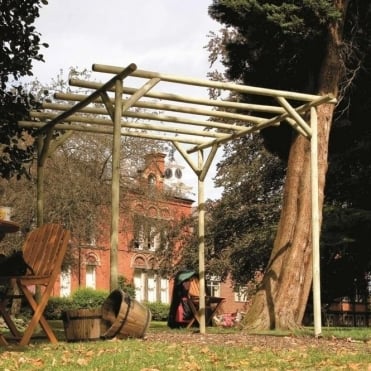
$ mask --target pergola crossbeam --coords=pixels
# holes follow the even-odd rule
[[[230,101],[226,100],[208,99],[203,98],[156,91],[150,91],[143,96],[145,97],[152,98],[161,100],[165,100],[190,104],[194,104],[210,106],[214,106],[220,108],[227,108],[235,110],[239,110],[259,112],[268,112],[275,114],[283,113],[284,111],[281,107],[275,106]],[[99,89],[102,85],[101,83],[78,79],[71,78],[68,83],[72,86],[91,89]],[[124,86],[123,90],[124,94],[132,95],[137,89],[133,87]],[[107,90],[113,92],[115,88],[112,88]]]
[[[310,127],[305,121],[298,113],[288,102],[285,98],[281,97],[276,97],[277,100],[287,112],[292,119],[294,120],[301,130],[303,130],[306,135],[306,136],[311,137],[312,132]]]
[[[209,147],[215,144],[223,144],[233,139],[241,137],[250,133],[259,131],[267,127],[273,126],[287,119],[290,115],[287,111],[286,113],[264,121],[252,127],[247,128],[238,133],[233,133],[227,138],[219,139],[212,142],[206,143],[193,148],[188,150],[188,153],[193,153],[198,151]],[[316,106],[323,103],[328,103],[333,101],[333,98],[330,96],[325,96],[318,100],[314,101],[313,104],[306,104],[295,109],[296,112],[303,112],[307,111],[311,107]],[[308,138],[311,136],[307,134],[303,128],[302,128]]]
[[[204,143],[204,141],[196,137],[187,137],[180,135],[175,136],[177,137],[172,137],[165,135],[147,133],[140,131],[135,130],[131,130],[123,128],[121,132],[121,136],[136,137],[146,139],[151,139],[159,141],[172,142],[177,142],[187,144],[191,144],[195,145]],[[106,127],[100,127],[94,128],[90,126],[83,126],[76,124],[72,124],[62,123],[60,124],[55,124],[54,128],[57,130],[70,130],[78,132],[86,132],[100,134],[105,134],[109,135],[113,133],[113,129]],[[24,121],[19,121],[18,123],[20,127],[29,128],[35,128],[42,129],[48,122]]]
[[[123,79],[129,75],[137,68],[135,64],[130,64],[129,66],[122,70],[115,76],[107,82],[99,89],[98,89],[85,99],[79,102],[68,111],[64,112],[59,116],[53,120],[47,123],[42,129],[43,133],[47,130],[52,128],[55,124],[62,121],[72,114],[79,111],[82,108],[88,105],[95,100],[100,96],[101,92],[105,91],[115,85],[117,80]]]
[[[182,127],[171,125],[167,126],[163,125],[156,125],[149,122],[133,122],[125,120],[121,121],[123,128],[139,129],[140,130],[164,132],[197,136],[201,137],[220,138],[224,138],[228,136],[228,134],[224,134],[220,132],[200,130],[196,130],[191,128],[186,127]],[[93,125],[112,126],[112,121],[108,119],[100,118],[94,118],[87,116],[75,115],[71,115],[68,119],[69,122],[80,123],[85,123]],[[31,117],[40,119],[44,121],[48,119],[54,119],[59,116],[53,113],[31,112]]]
[[[135,107],[142,108],[148,110],[166,111],[170,111],[174,112],[195,115],[200,115],[210,117],[214,117],[238,121],[242,121],[250,123],[259,123],[265,118],[254,115],[249,115],[218,110],[216,110],[213,105],[209,106],[214,109],[206,109],[193,106],[177,105],[168,103],[148,101],[139,101],[135,104],[132,105]],[[65,99],[74,100],[78,98],[71,95],[66,95],[58,93],[54,96],[59,99]],[[272,109],[270,105],[268,109],[271,114]],[[284,110],[280,109],[279,112],[280,113],[284,112]]]
[[[220,122],[214,121],[198,120],[181,116],[173,116],[158,114],[153,114],[145,112],[137,112],[125,111],[127,112],[122,116],[131,118],[151,120],[158,121],[169,122],[173,124],[187,124],[195,126],[202,126],[206,128],[210,128],[219,129],[230,131],[230,130],[237,131],[243,131],[247,126],[236,125]],[[102,108],[94,107],[86,107],[82,109],[81,108],[80,113],[89,113],[95,115],[105,115],[110,114],[107,109]],[[47,103],[43,103],[42,107],[45,109],[57,111],[65,111],[69,110],[71,106],[63,104]],[[40,112],[36,111],[32,111],[30,116],[36,117]]]
[[[143,78],[159,78],[163,81],[174,83],[218,89],[237,92],[243,94],[260,95],[270,97],[283,97],[287,99],[302,101],[307,101],[309,102],[314,100],[319,97],[316,95],[301,93],[280,90],[249,86],[226,82],[214,81],[167,74],[137,69],[136,71],[132,73],[132,76]],[[122,68],[120,67],[98,64],[93,64],[92,71],[115,74],[120,73]]]

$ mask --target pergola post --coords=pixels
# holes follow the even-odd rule
[[[36,199],[37,197],[36,218],[36,222],[37,226],[41,226],[44,222],[44,168],[44,164],[40,157],[42,152],[43,144],[43,140],[42,136],[37,136],[37,151],[38,155],[37,164],[37,191]]]
[[[199,261],[199,280],[200,288],[199,297],[200,333],[205,335],[206,331],[206,314],[205,309],[206,305],[205,300],[205,207],[204,184],[204,176],[203,178],[199,172],[198,177],[198,239]],[[202,168],[203,164],[203,152],[201,149],[198,153],[199,168]]]
[[[121,79],[117,79],[115,83],[115,104],[113,128],[112,157],[112,184],[111,204],[112,210],[111,214],[110,253],[110,287],[111,291],[118,288],[118,259],[117,255],[118,251],[118,239],[119,217],[119,207],[120,200],[119,196],[120,192],[120,161],[121,139],[121,127],[122,105],[123,82]]]
[[[312,218],[312,267],[313,281],[312,285],[313,297],[314,332],[314,335],[318,337],[322,333],[321,314],[321,301],[320,278],[320,246],[319,241],[320,237],[319,232],[319,205],[318,198],[319,194],[318,187],[318,144],[317,115],[316,108],[311,107],[311,115],[310,116],[312,133],[311,140],[311,172]]]

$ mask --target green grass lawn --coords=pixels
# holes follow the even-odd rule
[[[244,334],[235,329],[207,328],[207,335],[202,335],[193,329],[169,330],[164,322],[152,322],[146,339],[104,340],[66,343],[61,322],[56,321],[53,326],[60,341],[57,345],[52,345],[43,339],[33,341],[30,346],[24,347],[13,345],[0,348],[0,370],[128,370],[132,371],[179,370],[295,370],[371,370],[371,330],[367,328],[323,328],[323,338],[315,339],[311,327],[293,333],[272,331],[254,334]]]

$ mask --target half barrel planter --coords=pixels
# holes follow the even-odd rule
[[[67,341],[71,342],[78,341],[97,340],[101,338],[101,333],[107,329],[101,327],[103,326],[102,319],[102,308],[97,308],[95,309],[84,309],[68,310],[63,312],[62,316],[65,334]]]
[[[136,300],[132,298],[122,290],[118,289],[111,292],[111,293],[102,305],[102,328],[108,329],[100,336],[105,339],[110,339],[115,337],[120,338],[143,338],[148,330],[152,316],[150,310],[145,306]]]

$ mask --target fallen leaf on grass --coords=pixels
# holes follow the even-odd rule
[[[30,360],[30,363],[32,363],[32,365],[36,367],[40,367],[44,365],[44,361],[43,360],[39,358],[39,359]]]
[[[17,364],[18,363],[19,364],[23,364],[27,363],[27,359],[24,357],[19,357],[18,360]]]
[[[87,366],[89,362],[88,360],[83,358],[79,358],[76,363],[81,366]]]
[[[194,371],[198,371],[202,370],[201,366],[199,365],[194,361],[190,362],[186,362],[184,363],[185,369],[191,370]]]
[[[346,366],[351,370],[359,370],[361,369],[363,365],[359,363],[351,363]]]
[[[226,367],[226,368],[231,369],[238,369],[240,366],[238,362],[231,362],[227,364]]]

